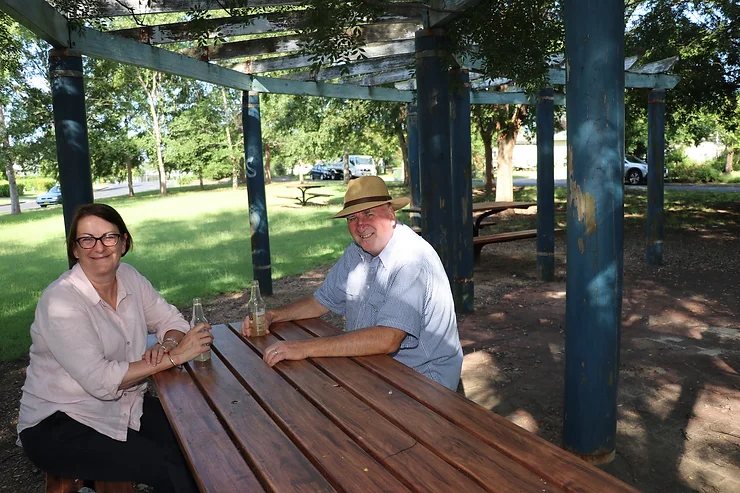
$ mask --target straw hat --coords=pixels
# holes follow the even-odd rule
[[[410,199],[407,197],[392,199],[385,184],[384,180],[376,176],[363,176],[350,181],[344,199],[344,209],[330,217],[335,218],[342,218],[358,212],[376,207],[383,204],[389,203],[395,211],[404,207],[410,203]]]

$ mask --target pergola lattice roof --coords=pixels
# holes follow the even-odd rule
[[[310,70],[312,58],[300,52],[304,42],[300,35],[302,2],[278,0],[253,0],[249,2],[252,13],[242,17],[228,17],[223,8],[229,2],[210,0],[104,0],[97,17],[132,16],[142,26],[104,33],[90,28],[77,28],[44,0],[0,0],[0,7],[54,46],[75,49],[88,56],[110,59],[151,69],[171,73],[237,89],[264,92],[406,102],[414,101],[415,75],[415,33],[418,29],[441,26],[453,20],[458,13],[474,6],[479,0],[431,1],[431,6],[439,10],[427,10],[421,2],[404,2],[362,25],[361,30],[365,59],[358,57],[343,65],[323,66],[317,73]],[[505,93],[497,90],[501,85],[513,82],[504,77],[491,80],[480,74],[481,64],[468,56],[456,56],[461,67],[470,69],[473,82],[472,103],[529,103],[531,98],[515,86]],[[675,62],[673,58],[640,66],[636,65],[637,56],[625,59],[625,82],[627,87],[672,88],[678,83],[678,77],[667,73]],[[157,24],[156,14],[186,12],[195,9],[210,10],[211,17],[202,22],[211,39],[206,46],[198,46],[187,22]],[[564,85],[566,76],[562,56],[553,56],[548,78],[553,86]],[[257,12],[273,7],[284,7],[278,12]],[[564,95],[558,94],[555,103],[564,105]]]

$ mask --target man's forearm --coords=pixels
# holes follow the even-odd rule
[[[306,357],[345,356],[362,356],[380,354],[387,354],[397,351],[406,335],[404,331],[389,327],[372,327],[363,329],[351,331],[340,335],[316,338],[300,342],[306,344]]]
[[[287,305],[272,310],[268,310],[272,323],[296,320],[319,317],[329,312],[329,310],[318,302],[315,297],[311,295],[300,299]]]
[[[270,366],[274,366],[278,362],[284,360],[299,360],[311,357],[363,356],[381,354],[388,354],[397,351],[407,334],[401,330],[389,327],[370,327],[331,337],[320,337],[308,340],[292,341],[280,341],[267,348],[263,356],[264,361]]]

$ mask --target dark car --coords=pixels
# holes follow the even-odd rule
[[[335,166],[322,164],[317,164],[310,170],[310,175],[312,180],[337,180],[343,178],[343,172]]]
[[[60,186],[56,185],[50,189],[45,193],[41,195],[36,198],[36,202],[39,206],[43,208],[49,205],[53,205],[62,204],[62,195]]]

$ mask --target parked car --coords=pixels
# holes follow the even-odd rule
[[[361,176],[377,176],[377,171],[375,163],[372,157],[367,155],[349,155],[349,168],[351,175],[353,178]]]
[[[55,185],[45,193],[41,195],[36,198],[36,202],[42,209],[49,205],[53,205],[62,204],[62,196],[61,189],[59,185]]]
[[[631,185],[637,185],[647,180],[648,170],[648,164],[641,159],[631,155],[626,155],[624,165],[624,182]],[[668,180],[668,170],[664,166],[664,180]]]
[[[321,163],[313,166],[310,172],[311,180],[335,180],[343,178],[343,170],[333,165],[326,165]]]

